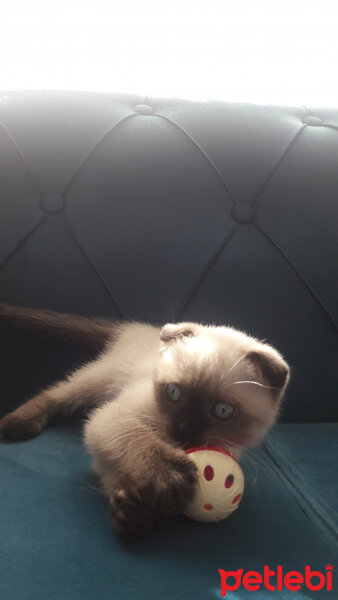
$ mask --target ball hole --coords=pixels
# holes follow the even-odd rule
[[[213,479],[214,475],[214,470],[211,465],[207,465],[204,470],[204,477],[207,481],[211,481]]]
[[[234,480],[234,476],[233,474],[229,474],[225,480],[225,488],[229,489],[233,484]]]
[[[243,495],[239,494],[237,495],[236,495],[232,502],[232,504],[234,504],[238,503],[241,498],[241,496]]]

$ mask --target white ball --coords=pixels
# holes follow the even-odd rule
[[[186,508],[184,514],[192,519],[200,521],[218,521],[226,518],[235,511],[238,507],[242,497],[244,489],[244,476],[242,470],[236,460],[227,452],[217,447],[209,446],[210,447],[192,448],[187,451],[188,456],[197,465],[198,471],[198,479],[196,491],[193,499]]]

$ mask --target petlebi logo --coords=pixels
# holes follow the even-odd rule
[[[231,592],[238,590],[241,586],[250,591],[257,591],[263,588],[269,591],[281,591],[285,589],[292,591],[299,591],[304,587],[312,591],[317,591],[321,590],[332,591],[332,572],[335,565],[328,563],[325,567],[325,571],[312,570],[309,564],[305,566],[304,573],[294,570],[284,572],[283,568],[280,564],[273,570],[267,565],[264,566],[263,573],[251,570],[244,573],[244,569],[239,569],[235,571],[227,571],[219,568],[219,572],[221,579],[221,594],[224,598],[229,591],[229,600],[231,599]]]

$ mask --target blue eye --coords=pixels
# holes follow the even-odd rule
[[[232,405],[225,402],[218,402],[213,406],[212,411],[213,415],[217,418],[221,420],[225,420],[229,419],[232,415],[234,411],[234,407]]]
[[[177,384],[171,383],[166,386],[166,393],[167,397],[171,402],[176,403],[180,402],[182,398],[183,394],[181,389]]]

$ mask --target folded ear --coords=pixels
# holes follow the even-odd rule
[[[187,323],[167,324],[161,328],[160,337],[161,341],[165,342],[169,342],[177,340],[181,338],[194,336],[197,328],[195,323],[185,322]]]
[[[254,363],[258,375],[266,384],[272,388],[271,393],[275,398],[279,397],[289,381],[289,376],[290,370],[288,365],[282,357],[276,352],[270,352],[262,349],[248,352],[247,354],[247,358]]]

